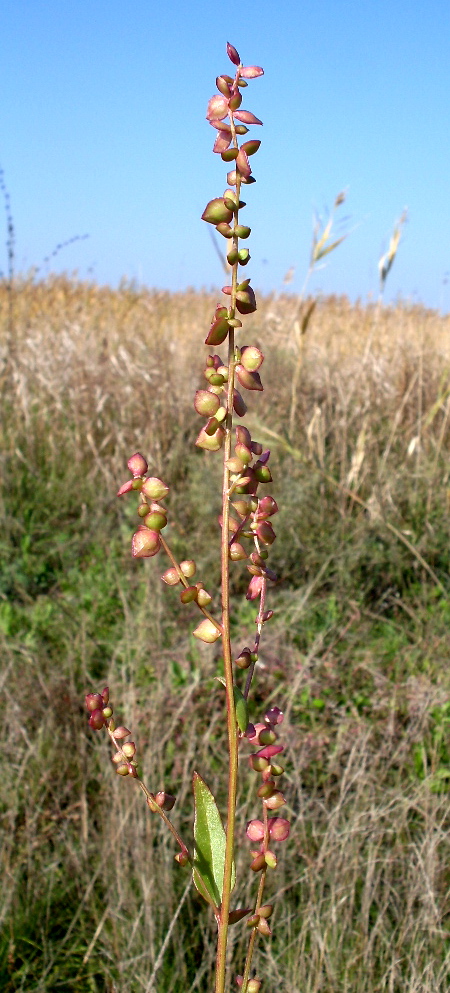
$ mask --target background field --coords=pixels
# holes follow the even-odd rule
[[[216,788],[223,771],[224,730],[214,651],[191,638],[195,613],[161,584],[162,558],[134,563],[129,554],[135,507],[114,497],[126,477],[126,459],[138,448],[171,485],[169,539],[180,555],[196,555],[201,579],[213,593],[218,584],[218,461],[193,447],[200,422],[192,407],[193,392],[200,386],[205,334],[216,298],[207,293],[110,290],[60,277],[36,285],[26,280],[0,286],[2,416],[0,430],[1,497],[0,508],[1,767],[2,853],[0,984],[5,993],[66,990],[78,993],[186,993],[210,990],[214,948],[210,916],[173,862],[173,849],[131,783],[114,777],[103,737],[87,730],[83,694],[109,682],[118,713],[133,731],[148,786],[176,793],[175,821],[186,834],[192,819],[190,777],[194,767]],[[246,339],[264,350],[264,394],[250,397],[251,434],[272,447],[277,539],[271,558],[281,579],[270,598],[277,615],[267,628],[253,718],[268,699],[285,709],[288,752],[286,784],[293,833],[271,884],[277,896],[273,941],[259,946],[259,970],[267,993],[445,993],[450,984],[449,761],[450,694],[449,511],[450,317],[401,303],[391,308],[351,305],[344,297],[320,301],[303,336],[298,299],[266,297],[247,323]],[[239,809],[242,843],[237,850],[241,881],[234,905],[246,903],[249,849],[243,826],[257,811],[254,776],[244,764]],[[236,650],[252,638],[255,609],[244,600],[245,568],[234,571]],[[239,962],[242,924],[232,930]]]

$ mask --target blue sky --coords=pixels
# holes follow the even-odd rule
[[[236,5],[172,0],[80,0],[71,6],[63,0],[4,0],[2,10],[2,98],[0,108],[0,160],[11,199],[16,235],[16,268],[23,271],[41,265],[56,245],[76,235],[90,235],[62,250],[51,263],[52,271],[68,271],[116,286],[122,276],[147,285],[175,289],[221,285],[224,278],[201,213],[208,200],[223,193],[227,166],[211,151],[214,132],[205,119],[206,103],[215,90],[215,76],[230,69],[224,45],[231,40],[245,62],[264,66],[265,76],[250,83],[243,104],[265,122],[251,133],[264,142],[252,163],[257,183],[249,188],[242,220],[251,225],[251,262],[245,271],[257,289],[280,290],[287,269],[296,267],[291,290],[300,291],[307,268],[314,210],[324,213],[340,190],[347,188],[348,238],[311,281],[311,289],[363,298],[378,292],[377,262],[404,207],[410,211],[403,240],[387,284],[386,299],[402,298],[449,309],[450,236],[450,6],[447,0],[302,0],[250,0]],[[6,250],[0,227],[0,269],[6,270]]]

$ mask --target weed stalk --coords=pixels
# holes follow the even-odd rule
[[[161,478],[149,474],[147,460],[138,452],[127,461],[131,477],[119,488],[119,497],[134,491],[139,494],[139,526],[132,539],[132,553],[135,558],[150,558],[163,551],[171,562],[161,579],[170,586],[181,586],[180,602],[196,606],[203,616],[193,633],[198,640],[211,645],[221,638],[224,676],[218,677],[223,684],[228,738],[227,812],[225,829],[214,797],[199,773],[193,772],[195,818],[192,842],[186,843],[167,815],[176,801],[167,791],[151,792],[139,776],[135,745],[126,726],[116,726],[108,688],[86,696],[90,727],[96,730],[106,729],[114,748],[113,761],[117,775],[134,778],[145,796],[149,810],[159,815],[178,845],[176,863],[191,868],[194,885],[213,910],[217,925],[215,993],[224,993],[227,981],[226,969],[229,926],[245,919],[250,935],[242,974],[234,978],[241,993],[258,993],[262,980],[251,973],[256,939],[269,937],[273,906],[263,902],[267,873],[278,865],[273,846],[289,837],[290,822],[277,814],[286,801],[275,780],[285,771],[278,760],[284,746],[276,743],[283,714],[278,706],[271,706],[256,725],[248,720],[248,701],[257,662],[262,631],[274,612],[266,609],[267,586],[277,578],[268,565],[269,550],[276,536],[270,520],[279,510],[273,496],[258,496],[259,487],[270,483],[269,454],[241,423],[234,427],[234,416],[243,419],[248,409],[241,391],[262,392],[263,386],[259,372],[264,358],[258,347],[236,341],[244,324],[240,318],[255,312],[257,305],[250,279],[241,277],[239,270],[250,262],[250,251],[240,243],[246,242],[252,230],[240,220],[242,188],[255,182],[249,160],[262,144],[257,139],[238,141],[261,122],[252,112],[242,109],[242,91],[264,72],[259,66],[244,66],[236,49],[228,43],[227,51],[234,73],[216,77],[217,92],[208,102],[206,119],[217,132],[213,149],[230,167],[224,194],[209,201],[201,217],[227,241],[227,260],[232,279],[222,290],[226,301],[217,304],[205,342],[210,350],[229,342],[226,363],[214,350],[207,353],[204,372],[207,387],[196,392],[193,407],[205,421],[195,443],[204,452],[223,454],[220,560],[221,564],[221,604],[220,621],[210,608],[212,597],[202,582],[192,583],[197,567],[194,559],[179,562],[162,533],[169,516],[164,503],[170,488]],[[235,882],[235,818],[238,786],[239,748],[249,744],[254,750],[249,761],[262,780],[257,792],[262,805],[262,819],[252,819],[245,830],[253,848],[250,870],[260,875],[254,906],[230,908]],[[230,564],[244,562],[251,576],[245,597],[258,605],[254,644],[233,650],[231,635]],[[247,671],[242,689],[237,680]]]

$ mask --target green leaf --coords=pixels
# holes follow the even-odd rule
[[[248,719],[248,708],[246,700],[238,686],[234,684],[233,687],[236,717],[237,723],[241,732],[245,733],[249,722]]]
[[[220,906],[222,897],[225,858],[226,836],[215,800],[210,790],[199,774],[194,771],[193,782],[195,809],[194,834],[195,848],[193,866],[193,881],[198,891],[212,906],[217,913]],[[233,863],[232,876],[232,889],[235,882],[235,871]]]
[[[245,733],[249,722],[248,719],[248,707],[247,702],[241,691],[237,685],[233,683],[233,690],[235,709],[236,721],[242,733]],[[226,681],[224,677],[219,676],[215,678],[225,687],[226,685]]]

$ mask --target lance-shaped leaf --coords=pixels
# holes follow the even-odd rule
[[[223,882],[225,861],[226,836],[215,800],[207,785],[198,773],[194,771],[193,780],[193,786],[195,807],[194,836],[195,847],[193,865],[193,881],[198,891],[217,913],[222,899]],[[235,883],[235,871],[233,863],[231,886],[232,890]]]

